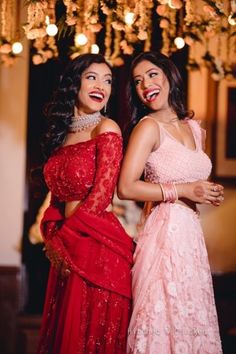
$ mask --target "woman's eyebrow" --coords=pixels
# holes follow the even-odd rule
[[[153,70],[158,70],[154,67],[149,69],[144,73],[146,74]],[[136,78],[143,75],[139,74],[137,75],[135,75],[134,78]]]
[[[98,73],[91,71],[85,71],[84,74],[87,74],[85,75],[90,74],[98,75]]]
[[[86,72],[85,70],[84,75],[92,74],[98,76],[96,75],[100,75],[96,72],[92,71],[88,71]],[[112,74],[110,73],[108,73],[104,75],[105,76],[103,77],[108,76],[112,77]]]

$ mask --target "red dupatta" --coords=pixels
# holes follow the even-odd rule
[[[101,217],[87,213],[79,209],[70,217],[65,219],[62,214],[59,206],[51,204],[45,213],[41,225],[41,229],[46,245],[49,244],[69,265],[72,270],[76,272],[82,277],[95,285],[117,293],[130,298],[131,296],[131,274],[133,247],[133,242],[116,219],[112,213],[105,212],[105,216]]]

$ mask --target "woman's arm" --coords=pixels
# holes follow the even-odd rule
[[[125,156],[122,165],[118,186],[118,195],[120,199],[127,199],[139,201],[158,201],[162,200],[162,194],[160,186],[152,183],[141,181],[140,178],[143,173],[146,162],[150,153],[158,147],[160,143],[160,135],[158,126],[152,119],[146,119],[138,123],[131,135]]]
[[[103,123],[99,127],[97,139],[96,168],[95,177],[92,189],[86,198],[77,208],[86,212],[98,215],[106,210],[112,200],[115,187],[117,182],[122,156],[122,139],[120,129],[116,123],[109,119],[104,119]]]

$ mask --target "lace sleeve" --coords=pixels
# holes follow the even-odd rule
[[[103,212],[108,206],[111,203],[119,172],[122,155],[122,137],[116,133],[112,132],[108,132],[100,135],[97,140],[96,170],[96,173],[92,189],[86,198],[83,202],[79,209],[89,213],[92,213],[97,215]]]

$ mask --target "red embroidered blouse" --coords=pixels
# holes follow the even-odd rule
[[[113,132],[105,132],[90,140],[59,148],[48,160],[44,168],[44,174],[46,183],[54,196],[60,201],[67,201],[82,200],[83,202],[79,209],[98,215],[103,212],[111,202],[119,171],[119,168],[122,157],[122,137]]]

